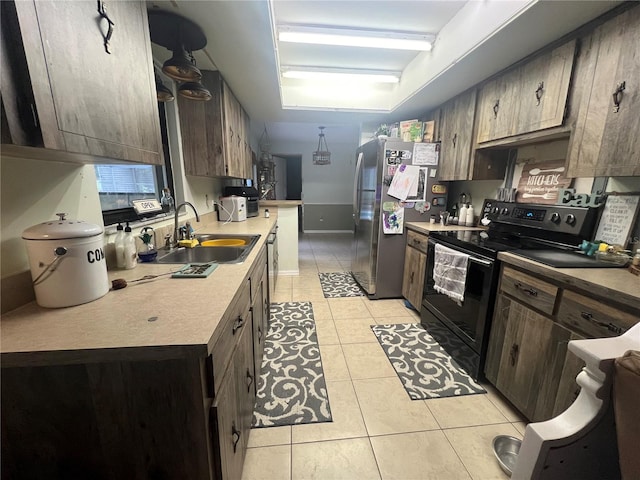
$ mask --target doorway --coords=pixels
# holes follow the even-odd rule
[[[274,158],[276,157],[284,163],[284,169],[279,169],[276,174],[277,176],[282,171],[284,196],[286,200],[303,200],[302,187],[302,154],[274,154]],[[299,231],[303,232],[303,205],[298,206],[298,221]]]

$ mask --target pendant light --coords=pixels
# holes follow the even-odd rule
[[[313,165],[327,165],[331,163],[330,158],[331,154],[327,146],[325,135],[323,131],[325,127],[323,126],[318,127],[320,130],[317,150],[313,152]]]
[[[171,12],[159,10],[150,10],[148,13],[151,41],[172,51],[172,57],[163,64],[162,71],[170,78],[182,84],[178,87],[178,93],[183,97],[194,100],[205,101],[212,99],[211,93],[200,82],[202,75],[191,52],[203,49],[208,42],[202,30],[197,24],[186,18]]]
[[[164,63],[162,69],[165,74],[176,81],[185,82],[199,81],[202,76],[201,71],[196,66],[192,56],[187,52],[180,41],[178,46],[174,48],[172,57]]]
[[[189,99],[193,100],[202,101],[207,101],[211,100],[212,96],[209,90],[204,87],[198,80],[193,82],[186,82],[180,85],[178,89],[178,93],[182,96]]]
[[[157,102],[169,102],[174,100],[174,96],[170,89],[164,85],[161,79],[158,74],[155,74],[156,87],[157,97]]]

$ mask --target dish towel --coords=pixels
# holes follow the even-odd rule
[[[465,254],[439,244],[435,244],[435,251],[433,275],[434,281],[434,289],[439,293],[447,295],[452,299],[459,302],[463,302],[469,258],[469,255]]]

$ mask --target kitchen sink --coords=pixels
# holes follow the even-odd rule
[[[169,264],[206,263],[210,262],[221,263],[242,263],[249,254],[261,235],[237,235],[205,234],[200,234],[195,236],[200,243],[207,240],[228,239],[241,239],[247,242],[245,246],[225,246],[207,247],[197,246],[192,248],[182,247],[176,248],[169,251],[160,250],[156,263]]]

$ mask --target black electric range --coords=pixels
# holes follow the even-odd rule
[[[598,262],[592,257],[585,255],[577,246],[584,240],[591,240],[598,214],[598,209],[552,205],[533,205],[485,200],[482,212],[482,218],[489,222],[487,231],[453,231],[433,232],[430,236],[437,240],[493,259],[497,258],[497,254],[504,251],[557,268],[616,268],[613,264]]]
[[[556,267],[574,268],[606,266],[578,252],[578,246],[583,239],[591,240],[599,211],[594,209],[569,207],[553,205],[529,205],[485,200],[482,212],[483,223],[488,225],[488,229],[483,231],[462,230],[433,232],[429,234],[421,315],[421,322],[430,334],[473,379],[482,379],[500,269],[498,257],[499,252],[508,252]],[[438,245],[451,249],[468,256],[468,268],[465,279],[463,301],[454,301],[435,286],[434,274]]]

